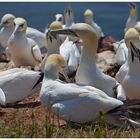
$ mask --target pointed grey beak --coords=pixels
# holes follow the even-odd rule
[[[14,30],[13,33],[14,35],[15,33],[19,28],[19,25],[16,25]]]
[[[73,30],[69,29],[61,29],[57,30],[53,30],[50,32],[52,36],[56,37],[57,34],[70,35],[75,37],[79,37],[78,36]]]
[[[135,9],[136,8],[136,4],[132,2],[129,2],[128,4],[129,8],[134,8]]]

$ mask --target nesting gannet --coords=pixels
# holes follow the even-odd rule
[[[98,88],[103,91],[107,94],[112,97],[115,97],[115,95],[112,88],[118,84],[118,89],[117,87],[118,92],[117,97],[118,99],[125,100],[126,99],[125,94],[121,85],[113,78],[107,75],[106,75],[100,71],[95,62],[95,57],[98,46],[98,41],[97,37],[96,32],[91,26],[85,23],[77,23],[70,28],[72,29],[63,29],[51,31],[51,34],[55,36],[57,34],[66,34],[78,37],[82,39],[83,43],[83,50],[81,55],[81,59],[76,75],[76,82],[79,83],[90,85],[95,87]]]
[[[10,58],[12,59],[16,66],[30,66],[34,67],[40,64],[42,60],[42,56],[39,48],[37,44],[31,39],[26,37],[26,35],[27,23],[25,19],[21,18],[17,18],[14,20],[15,28],[11,36],[8,41],[8,51],[10,54]]]
[[[48,58],[45,65],[44,76],[42,85],[40,93],[40,100],[45,106],[50,107],[52,111],[56,113],[59,117],[64,119],[68,121],[71,121],[79,123],[83,123],[91,121],[95,122],[94,121],[99,117],[100,113],[100,112],[105,113],[106,113],[111,110],[112,112],[112,109],[115,110],[115,108],[123,105],[123,102],[117,99],[108,96],[102,91],[96,88],[89,86],[72,83],[65,83],[61,81],[58,79],[59,71],[63,71],[65,66],[65,62],[63,57],[58,54],[53,54],[48,57]],[[116,125],[114,123],[114,119],[112,123],[112,117],[110,122],[110,113],[109,116],[109,123]],[[119,120],[117,120],[122,122],[117,125],[124,125],[124,121]]]
[[[36,88],[32,89],[34,85],[38,80],[41,77],[40,72],[37,72],[21,68],[15,68],[0,72],[0,103],[1,105],[5,105],[10,103],[14,103],[21,100],[30,95],[34,92],[39,92],[41,87],[41,85],[38,85]]]
[[[104,32],[103,34],[101,27],[95,23],[94,18],[94,14],[92,10],[90,9],[86,9],[84,13],[85,20],[85,24],[86,23],[92,26],[95,30],[97,34],[98,39],[104,36]]]
[[[46,60],[49,55],[55,53],[59,54],[64,57],[64,58],[67,63],[67,74],[70,75],[77,70],[80,60],[80,53],[75,43],[74,42],[69,40],[69,37],[66,37],[65,41],[62,44],[61,37],[58,36],[58,35],[54,38],[50,36],[50,38],[49,36],[50,34],[48,33],[50,32],[46,33],[48,37],[47,38],[48,53],[47,54],[44,59],[42,63],[43,65],[42,70],[44,66]],[[56,21],[55,21],[50,24],[50,30],[61,29],[62,29],[62,24],[60,22]]]
[[[138,15],[137,10],[137,5],[135,3],[129,2],[131,3],[128,3],[130,14],[126,22],[126,25],[124,31],[125,32],[130,28],[134,27],[137,23],[137,13]]]
[[[61,22],[62,26],[63,24],[63,19],[64,21],[63,16],[62,14],[56,14],[55,17],[56,19],[54,20]]]
[[[128,49],[128,54],[127,65],[127,69],[126,74],[122,82],[122,87],[123,85],[126,94],[129,99],[140,99],[140,94],[139,92],[140,88],[139,83],[140,85],[140,43],[139,34],[136,29],[132,28],[131,28],[125,33],[125,37],[124,37],[126,45],[127,45]]]
[[[7,42],[12,33],[13,33],[14,29],[14,19],[16,18],[14,15],[10,14],[6,14],[1,18],[0,29],[1,29],[0,32],[0,43],[2,46],[2,47],[6,48],[7,46]],[[27,29],[26,33],[27,37],[31,38],[32,39],[38,44],[40,48],[45,47],[43,46],[47,47],[46,42],[45,34],[41,32],[36,29],[29,27],[27,27]]]
[[[124,41],[124,39],[118,42],[116,42],[111,45],[113,48],[113,49],[115,52],[116,63],[121,66],[122,65],[126,62],[128,55],[128,50]]]

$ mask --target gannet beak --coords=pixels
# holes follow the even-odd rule
[[[132,63],[134,61],[134,57],[135,57],[139,58],[140,61],[140,51],[140,50],[136,48],[137,47],[133,44],[135,43],[130,42],[131,48],[131,53]]]
[[[4,26],[3,23],[0,23],[0,29]]]
[[[52,30],[51,33],[52,36],[56,37],[57,34],[70,35],[76,37],[77,37],[79,36],[75,33],[77,32],[75,32],[71,29],[61,29],[57,30]]]
[[[129,2],[128,5],[130,9],[133,8],[135,9],[136,8],[136,4],[132,2]]]
[[[15,33],[19,28],[21,26],[17,25],[16,25],[14,30],[13,33],[14,35]]]
[[[65,68],[66,67],[62,68],[61,67],[60,72],[64,77],[66,81],[66,82],[70,83],[70,80],[66,73]]]

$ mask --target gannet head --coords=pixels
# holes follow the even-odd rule
[[[138,57],[140,61],[140,39],[139,34],[136,29],[132,28],[131,28],[126,31],[128,32],[126,32],[124,37],[126,45],[131,51],[132,63],[134,59],[134,57]]]
[[[49,27],[50,27],[51,30],[62,29],[62,25],[61,22],[57,21],[55,21],[51,23]]]
[[[25,19],[21,18],[16,18],[14,21],[15,28],[13,33],[18,32],[26,32],[27,27],[27,23]]]
[[[1,18],[0,29],[5,26],[9,26],[13,25],[13,22],[15,18],[15,16],[11,14],[6,14]]]
[[[60,23],[63,24],[63,15],[61,14],[57,14],[55,15],[56,21],[62,22]]]
[[[97,35],[95,29],[93,28],[89,25],[85,23],[78,23],[73,25],[72,25],[70,29],[66,29],[52,30],[51,33],[53,36],[56,36],[56,34],[60,34],[69,35],[80,38],[81,40],[82,38],[83,43],[89,44],[90,43],[94,41],[95,44],[93,44],[97,46],[98,42]]]
[[[135,3],[131,2],[128,3],[130,14],[132,17],[137,17],[137,5]]]
[[[86,9],[84,13],[85,20],[85,24],[86,23],[90,25],[92,24],[93,20],[93,13],[91,9]]]

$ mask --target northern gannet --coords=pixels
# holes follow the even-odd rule
[[[0,43],[2,46],[2,47],[6,48],[7,46],[7,42],[12,33],[13,33],[14,29],[14,20],[16,17],[12,14],[6,14],[1,18],[0,27]],[[46,43],[45,34],[41,32],[36,29],[29,27],[27,27],[26,36],[32,39],[38,44],[40,48],[45,47],[47,47]]]
[[[21,18],[17,18],[14,20],[15,28],[11,36],[8,41],[8,51],[10,55],[11,60],[12,59],[16,66],[29,66],[33,67],[37,66],[41,63],[42,59],[42,56],[38,45],[31,39],[26,37],[26,35],[27,23],[25,19]]]
[[[129,99],[140,99],[140,94],[139,92],[140,88],[139,83],[140,85],[140,43],[139,34],[136,29],[132,28],[130,28],[125,34],[125,38],[124,36],[125,42],[128,48],[128,52],[127,67],[126,73],[123,79],[122,84],[123,87],[125,91],[126,95]]]
[[[94,122],[100,115],[100,111],[104,114],[108,113],[108,111],[115,110],[116,106],[118,108],[124,104],[123,102],[117,99],[108,96],[102,91],[96,88],[89,86],[72,83],[65,83],[61,81],[58,79],[59,75],[59,71],[64,71],[65,66],[65,62],[63,57],[58,54],[53,54],[49,56],[48,57],[48,58],[45,65],[44,76],[42,85],[40,93],[40,100],[42,104],[48,107],[52,107],[50,109],[60,117],[68,121],[71,121],[79,123],[83,123],[92,121]],[[119,122],[117,125],[124,125],[124,121],[118,120]],[[116,123],[114,124],[114,119],[112,123],[112,117],[110,122],[110,113],[108,122],[116,125]]]
[[[85,23],[89,24],[91,26],[95,29],[98,39],[101,39],[99,38],[104,37],[104,33],[102,31],[101,27],[95,23],[94,18],[94,14],[92,10],[90,9],[86,9],[84,13],[85,21]]]
[[[103,91],[107,94],[112,97],[115,97],[114,90],[113,92],[113,87],[117,85],[118,83],[117,92],[118,90],[117,98],[121,100],[125,100],[126,98],[125,94],[121,85],[113,78],[107,75],[106,75],[100,71],[95,62],[95,57],[98,46],[98,39],[96,33],[96,31],[89,25],[85,23],[77,23],[70,28],[72,29],[67,29],[55,30],[51,31],[51,34],[55,36],[57,34],[66,34],[78,37],[83,40],[83,50],[81,55],[81,59],[76,75],[76,82],[93,86]]]
[[[15,68],[0,72],[0,105],[6,106],[5,105],[7,104],[14,103],[21,100],[35,92],[39,92],[41,87],[41,84],[37,86],[37,87],[33,89],[34,84],[36,83],[41,76],[41,73],[21,68]]]
[[[130,28],[134,27],[137,23],[137,13],[138,15],[137,10],[137,5],[135,3],[129,2],[131,3],[128,3],[130,14],[127,20],[126,25],[124,31],[125,32]]]

